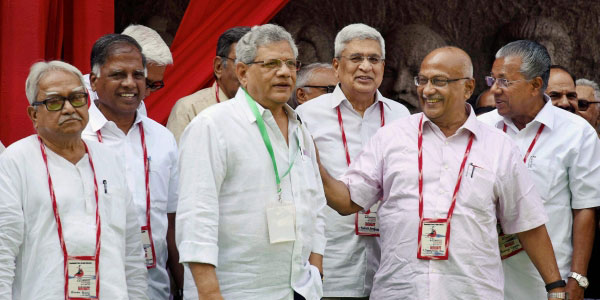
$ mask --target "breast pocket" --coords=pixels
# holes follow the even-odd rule
[[[158,210],[162,213],[166,213],[167,208],[168,192],[170,176],[170,166],[166,165],[165,160],[160,161],[157,159],[153,159],[150,163],[149,184],[151,196],[151,207]]]
[[[494,207],[496,200],[494,189],[494,187],[496,180],[496,175],[489,166],[475,162],[470,162],[465,167],[465,172],[463,175],[462,181],[457,202],[457,207],[463,206],[471,210],[477,211],[477,216],[493,217]]]
[[[123,187],[106,189],[106,193],[103,191],[99,191],[99,197],[101,202],[104,207],[104,215],[101,216],[101,222],[108,225],[115,232],[120,235],[125,233],[126,226],[127,200],[128,202],[127,195]]]

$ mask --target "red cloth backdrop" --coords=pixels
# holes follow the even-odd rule
[[[174,65],[168,67],[165,73],[165,87],[151,95],[145,101],[149,117],[161,123],[166,124],[171,109],[177,100],[211,84],[213,80],[213,59],[216,54],[216,46],[218,38],[223,32],[229,28],[237,26],[252,26],[266,23],[280,10],[284,7],[288,0],[191,0],[176,34],[175,38],[171,46],[171,50],[174,60]]]
[[[61,59],[78,67],[84,74],[90,71],[90,55],[92,46],[96,39],[103,35],[114,31],[114,1],[94,0],[2,0],[0,6],[0,140],[6,146],[17,140],[34,133],[31,121],[27,118],[26,109],[28,104],[25,94],[25,81],[31,65],[35,62],[45,60]]]

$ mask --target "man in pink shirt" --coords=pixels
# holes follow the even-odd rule
[[[477,120],[472,107],[465,102],[472,94],[475,85],[470,57],[462,50],[451,46],[434,50],[422,62],[420,72],[415,78],[420,104],[423,112],[393,122],[379,130],[339,181],[330,176],[321,165],[321,171],[328,205],[345,215],[368,209],[382,197],[378,212],[380,227],[382,253],[380,266],[375,276],[371,299],[503,299],[503,278],[496,225],[499,219],[505,233],[516,233],[549,287],[549,299],[562,299],[565,283],[561,280],[552,248],[544,223],[548,220],[543,211],[541,201],[528,174],[517,147],[507,136]]]

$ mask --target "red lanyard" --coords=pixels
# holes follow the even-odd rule
[[[542,132],[545,127],[545,125],[543,124],[541,124],[538,130],[536,135],[532,141],[524,157],[523,162],[526,163],[527,159],[531,152],[538,139]],[[503,126],[503,130],[506,134],[507,128],[507,126],[504,122]]]
[[[342,117],[341,113],[340,106],[337,106],[337,111],[338,119],[342,137],[342,141],[344,146],[346,157],[347,162],[348,166],[351,164],[351,161],[348,148],[347,141],[345,134]],[[381,126],[382,127],[385,125],[384,108],[383,102],[379,101],[380,110]]]
[[[418,169],[419,173],[418,177],[419,191],[419,216],[422,221],[423,219],[423,170],[422,149],[422,145],[423,139],[422,135],[423,127],[423,116],[422,114],[419,125],[418,138]],[[469,139],[460,168],[456,185],[454,191],[450,208],[449,209],[447,218],[449,224],[452,216],[461,182],[463,175],[465,165],[470,152],[474,137],[473,133],[471,133]]]
[[[62,225],[58,211],[56,198],[48,165],[48,161],[46,151],[42,140],[38,135],[38,139],[40,144],[40,148],[47,172],[49,191],[52,203],[53,211],[57,225],[57,229],[61,248],[63,253],[65,281],[64,289],[65,293],[65,299],[67,299],[68,291],[68,258],[74,258],[90,260],[93,259],[95,262],[95,273],[97,282],[96,287],[96,294],[99,298],[99,290],[100,286],[99,281],[99,263],[101,244],[100,235],[101,237],[101,225],[98,206],[99,199],[98,194],[98,188],[96,176],[92,159],[87,146],[84,141],[85,150],[88,155],[88,159],[91,167],[94,178],[94,189],[96,205],[96,211],[95,215],[96,223],[96,247],[94,256],[88,256],[72,257],[68,255],[67,249],[65,243],[62,229]]]
[[[218,82],[214,82],[216,83],[215,95],[217,103],[220,103],[219,94],[219,86]]]

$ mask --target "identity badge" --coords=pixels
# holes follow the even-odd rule
[[[149,269],[154,268],[156,267],[155,252],[154,248],[153,241],[150,236],[150,231],[148,226],[141,226],[142,243],[145,255],[145,259],[146,267]]]
[[[512,256],[522,251],[523,249],[521,244],[516,234],[504,234],[501,227],[499,223],[497,225],[498,236],[498,240],[501,257],[503,260]]]
[[[267,208],[267,217],[270,242],[271,244],[283,242],[295,241],[295,206],[292,204],[286,204],[284,205],[279,204]]]
[[[418,250],[417,257],[418,259],[433,260],[448,260],[449,232],[449,227],[447,219],[422,219],[420,223],[418,242]]]
[[[67,291],[69,299],[97,299],[96,289],[97,283],[95,259],[92,257],[85,258],[77,257],[72,258],[68,258],[68,279],[67,277],[68,287]]]
[[[377,213],[379,202],[371,207],[371,209],[364,212],[363,211],[356,213],[355,218],[355,231],[356,235],[363,236],[380,236],[379,231],[379,227]]]

